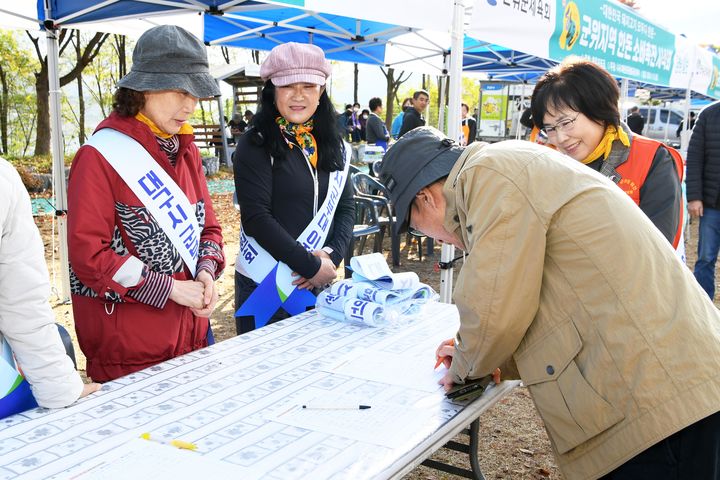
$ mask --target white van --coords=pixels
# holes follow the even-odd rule
[[[645,120],[645,125],[643,131],[644,136],[669,144],[679,144],[680,139],[675,135],[680,123],[683,119],[683,112],[659,106],[640,106],[639,111]]]

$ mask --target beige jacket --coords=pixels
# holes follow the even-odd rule
[[[518,140],[486,146],[468,146],[447,179],[444,192],[448,205],[444,226],[464,241],[468,254],[453,297],[460,311],[461,326],[457,336],[457,353],[450,369],[456,381],[486,375],[512,355],[544,421],[561,470],[568,479],[596,478],[604,475],[662,439],[720,409],[720,314],[661,234],[622,190],[589,168],[546,147]]]

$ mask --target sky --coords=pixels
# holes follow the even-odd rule
[[[637,11],[649,20],[657,23],[673,33],[682,34],[698,43],[711,43],[720,46],[720,0],[686,0],[682,2],[675,0],[638,0],[636,4],[640,7]]]

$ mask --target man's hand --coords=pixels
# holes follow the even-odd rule
[[[453,388],[454,384],[452,377],[449,370],[448,370],[444,376],[438,382],[438,384],[442,385],[446,393],[447,392],[449,391]]]
[[[102,388],[102,385],[98,383],[89,383],[83,385],[83,389],[80,395],[80,398],[86,397],[88,395],[98,391]]]
[[[208,318],[212,313],[218,300],[218,294],[213,277],[207,270],[200,270],[196,277],[196,281],[200,283],[204,286],[203,299],[203,304],[202,308],[190,308],[195,316]]]
[[[688,202],[687,206],[688,212],[691,217],[703,217],[703,204],[701,200],[694,200]]]
[[[436,350],[436,358],[438,361],[442,359],[442,363],[448,370],[452,362],[452,359],[455,353],[455,343],[454,339],[449,339],[443,341]]]

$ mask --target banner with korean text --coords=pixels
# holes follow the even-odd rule
[[[632,9],[608,0],[475,0],[472,18],[466,35],[476,39],[558,62],[571,55],[586,58],[602,66],[615,76],[666,87],[690,88],[700,93],[720,98],[719,74],[720,70],[720,57],[697,46],[644,18]]]

